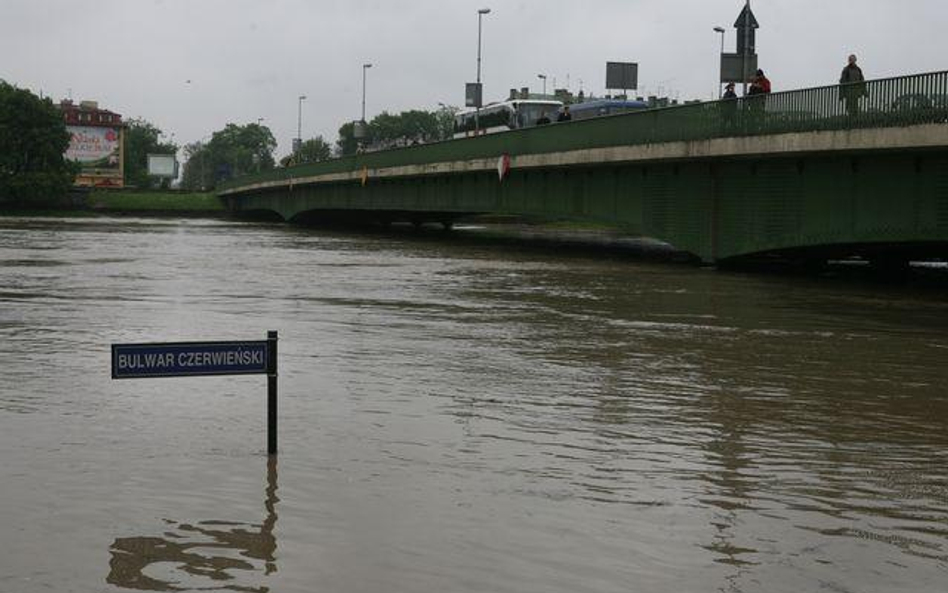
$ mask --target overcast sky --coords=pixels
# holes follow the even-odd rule
[[[602,94],[606,61],[639,61],[641,94],[662,91],[680,99],[709,98],[716,94],[720,37],[711,30],[716,24],[727,27],[727,51],[734,51],[734,24],[744,0],[91,0],[0,0],[0,79],[59,98],[92,99],[126,117],[145,117],[181,144],[198,140],[229,123],[250,123],[262,118],[280,141],[279,155],[286,154],[297,128],[297,96],[307,95],[302,114],[304,139],[319,134],[334,142],[339,125],[360,116],[362,63],[373,62],[368,79],[368,118],[379,112],[463,104],[464,83],[476,78],[477,8],[493,9],[484,19],[483,58],[485,100],[505,99],[509,88],[527,86],[539,91],[538,72],[560,85]],[[948,6],[944,0],[754,0],[752,6],[762,26],[757,38],[761,64],[778,90],[835,83],[849,53],[856,52],[868,78],[948,69]]]

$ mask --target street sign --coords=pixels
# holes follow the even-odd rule
[[[750,55],[756,53],[756,31],[760,26],[751,8],[748,0],[743,10],[735,22],[734,27],[737,31],[736,39],[737,41],[737,49],[736,53],[743,55]]]
[[[278,375],[277,354],[278,332],[270,331],[264,341],[232,341],[125,344],[113,344],[111,348],[112,379],[129,379],[237,375],[267,375],[267,448],[270,455],[277,454],[277,413]]]
[[[483,105],[483,87],[482,83],[466,83],[465,94],[465,106],[468,107],[481,108]]]
[[[732,82],[737,83],[749,83],[754,81],[758,67],[758,56],[755,54],[744,56],[740,54],[722,54],[721,59],[721,82],[726,83]]]
[[[268,368],[268,343],[264,341],[247,342],[210,342],[112,345],[112,379],[203,376],[267,374]]]
[[[746,27],[755,29],[760,27],[759,23],[751,8],[749,0],[735,22],[734,27],[737,28],[741,28]]]
[[[616,90],[620,89],[624,91],[629,90],[634,90],[638,88],[638,63],[612,62],[607,62],[606,73],[606,84],[605,88]]]

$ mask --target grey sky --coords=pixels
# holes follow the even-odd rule
[[[308,95],[303,110],[303,137],[319,134],[334,142],[339,125],[360,115],[362,62],[376,65],[369,73],[368,114],[463,103],[463,84],[476,78],[477,9],[486,6],[494,11],[484,19],[484,79],[486,100],[503,99],[510,87],[540,87],[539,72],[576,91],[581,80],[586,91],[603,92],[605,61],[639,61],[640,83],[646,93],[661,90],[681,98],[710,98],[716,91],[718,36],[711,28],[720,24],[728,28],[727,47],[733,51],[734,24],[743,0],[403,0],[94,0],[0,0],[0,78],[60,99],[72,88],[73,99],[94,99],[127,117],[144,117],[183,143],[198,140],[229,122],[248,123],[262,117],[280,141],[279,154],[286,154],[297,126],[297,95]],[[757,41],[762,63],[777,90],[835,83],[849,53],[856,52],[868,78],[947,69],[945,28],[948,12],[941,0],[753,0],[753,7],[762,27]]]

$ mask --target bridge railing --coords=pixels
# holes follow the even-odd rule
[[[497,157],[504,154],[513,156],[598,148],[777,134],[903,126],[928,123],[948,123],[948,70],[857,83],[788,91],[739,99],[676,106],[538,127],[496,134],[363,154],[272,171],[228,181],[218,187],[220,191],[271,181],[286,181],[319,175],[390,167]]]

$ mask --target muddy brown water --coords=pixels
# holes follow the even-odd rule
[[[948,581],[948,306],[944,292],[799,278],[723,273],[687,266],[448,239],[420,240],[401,234],[363,234],[203,219],[0,219],[0,592],[46,591],[459,592],[940,592]],[[265,454],[265,378],[239,377],[112,382],[108,376],[110,343],[207,339],[262,339],[271,328],[281,332],[281,454],[270,462]]]

